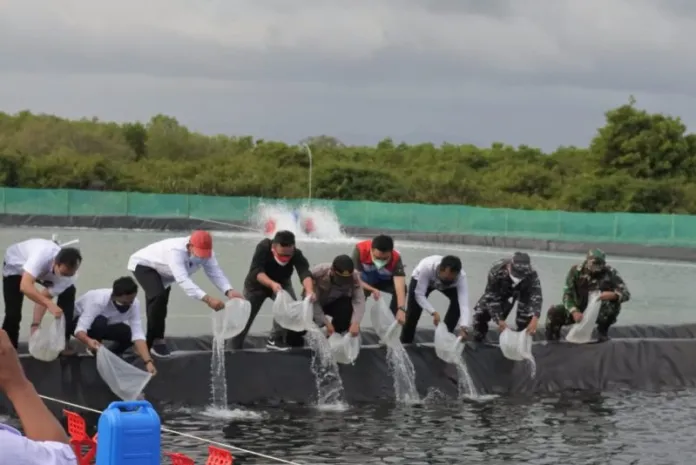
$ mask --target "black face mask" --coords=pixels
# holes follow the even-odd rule
[[[115,301],[111,301],[116,309],[121,313],[125,313],[131,308],[131,304],[127,304],[119,303]]]
[[[453,284],[454,284],[455,280],[450,279],[446,280],[441,278],[439,278],[439,280],[443,286],[449,286]]]

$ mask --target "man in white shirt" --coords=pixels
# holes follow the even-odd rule
[[[144,360],[147,371],[155,374],[155,368],[148,349],[141,322],[140,304],[137,295],[138,287],[133,278],[126,276],[115,280],[112,287],[88,291],[77,300],[75,309],[76,317],[72,322],[72,326],[75,337],[87,346],[91,354],[95,353],[104,340],[113,341],[114,345],[108,349],[115,354],[120,355],[132,345],[136,353]]]
[[[32,323],[32,332],[38,327],[46,310],[58,317],[65,314],[67,322],[73,319],[76,290],[74,286],[82,259],[80,251],[72,247],[63,248],[52,240],[36,238],[11,245],[5,252],[3,267],[3,288],[5,308],[5,316],[2,327],[7,333],[15,348],[17,347],[22,316],[23,301],[25,296],[37,304]],[[66,342],[71,338],[66,326]],[[37,289],[36,284],[42,285],[44,290]],[[57,303],[52,302],[55,296],[59,297]]]
[[[8,425],[0,424],[0,465],[78,465],[77,459],[70,445],[66,432],[38,395],[32,383],[27,379],[11,340],[3,329],[0,333],[0,390],[12,404],[14,410],[19,418],[25,435]]]
[[[153,355],[163,357],[168,357],[171,353],[164,339],[168,302],[172,284],[176,282],[189,297],[202,301],[215,311],[223,309],[226,303],[210,296],[192,281],[190,276],[202,267],[205,273],[217,288],[229,298],[244,298],[240,292],[235,291],[220,267],[213,252],[212,237],[208,231],[197,230],[187,237],[167,239],[154,243],[134,253],[129,259],[128,268],[132,272],[145,293],[147,309],[147,330],[146,339],[147,345]]]
[[[409,343],[413,342],[417,325],[424,308],[433,318],[433,323],[436,327],[441,322],[441,317],[427,298],[433,290],[438,290],[449,299],[449,306],[443,321],[451,333],[459,326],[461,336],[466,337],[471,318],[471,313],[469,305],[467,278],[459,258],[451,255],[446,256],[434,255],[422,259],[412,273],[412,277],[409,287],[406,320],[403,327],[401,339],[402,343]]]

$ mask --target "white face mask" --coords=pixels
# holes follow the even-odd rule
[[[274,259],[278,265],[283,266],[289,265],[290,261],[283,262],[278,259],[278,258],[274,256]]]
[[[206,259],[195,256],[194,257],[193,255],[189,257],[189,261],[191,266],[195,266],[203,264],[206,260]]]

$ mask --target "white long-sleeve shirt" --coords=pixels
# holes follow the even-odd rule
[[[165,288],[169,287],[175,282],[183,289],[188,296],[200,300],[207,294],[191,280],[190,276],[196,272],[199,268],[203,267],[205,273],[215,286],[223,293],[233,289],[229,281],[220,267],[214,254],[209,259],[203,259],[190,256],[186,248],[190,237],[180,237],[159,241],[137,251],[130,257],[127,267],[129,271],[134,271],[137,265],[147,266],[154,269],[160,274]]]
[[[21,275],[26,272],[33,276],[39,284],[45,287],[52,296],[58,296],[69,287],[74,284],[77,278],[77,274],[70,277],[56,276],[53,271],[54,260],[61,247],[51,240],[36,238],[13,244],[6,251],[4,257],[3,276]]]
[[[88,332],[97,316],[104,316],[107,320],[109,325],[114,324],[123,323],[129,326],[131,330],[131,341],[146,340],[145,335],[142,328],[140,306],[139,300],[136,298],[133,302],[132,306],[124,313],[119,312],[113,304],[112,296],[112,289],[108,288],[90,290],[76,300],[75,307],[75,316],[79,317],[74,334],[77,335],[78,332]]]
[[[462,270],[459,275],[455,283],[446,286],[438,279],[438,269],[444,256],[434,255],[422,259],[412,272],[412,278],[417,280],[417,285],[414,291],[416,301],[422,308],[432,315],[436,310],[428,300],[426,296],[427,290],[430,288],[441,290],[452,288],[457,288],[457,295],[460,311],[460,318],[458,324],[461,328],[470,326],[471,318],[471,313],[469,303],[468,289],[466,273]]]
[[[19,431],[5,424],[0,424],[0,465],[77,465],[77,459],[71,447],[67,444],[50,441],[34,441],[22,435]]]

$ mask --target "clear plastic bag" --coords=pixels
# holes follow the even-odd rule
[[[400,339],[402,330],[402,326],[397,322],[388,305],[384,293],[377,302],[372,299],[373,303],[370,310],[370,315],[373,328],[379,337],[382,343],[388,346],[395,344],[400,344]]]
[[[442,322],[438,324],[435,330],[434,339],[434,345],[437,357],[448,363],[454,363],[462,357],[462,353],[464,349],[464,344],[461,339],[449,331],[446,325]]]
[[[28,345],[30,355],[36,359],[46,362],[56,360],[64,349],[66,344],[65,337],[65,317],[55,318],[52,314],[48,313],[44,317],[39,328],[30,336]]]
[[[579,322],[572,325],[565,339],[570,343],[583,344],[590,342],[592,338],[592,334],[598,317],[601,306],[601,301],[599,300],[600,292],[598,291],[594,291],[589,294],[588,303],[587,307],[583,313],[583,319]]]
[[[360,344],[360,336],[354,337],[347,333],[343,335],[334,332],[328,339],[335,361],[342,364],[353,364],[359,355],[361,345]]]
[[[508,328],[503,331],[500,335],[499,342],[500,349],[505,357],[511,360],[518,361],[526,360],[530,362],[531,368],[531,376],[535,377],[536,365],[532,350],[533,341],[532,336],[527,333],[526,330],[518,331],[513,331]]]
[[[212,329],[214,338],[223,340],[232,338],[240,334],[246,325],[250,317],[251,309],[251,305],[249,301],[239,298],[234,298],[227,302],[224,309],[213,313],[212,318]]]
[[[313,304],[307,297],[302,301],[295,301],[287,291],[283,290],[276,295],[273,305],[273,316],[276,322],[282,327],[288,330],[300,332],[310,329],[314,325],[313,316]]]
[[[112,391],[116,395],[123,400],[128,401],[137,400],[141,393],[152,378],[151,374],[132,365],[111,352],[105,346],[100,346],[96,354],[96,366],[99,374]]]

